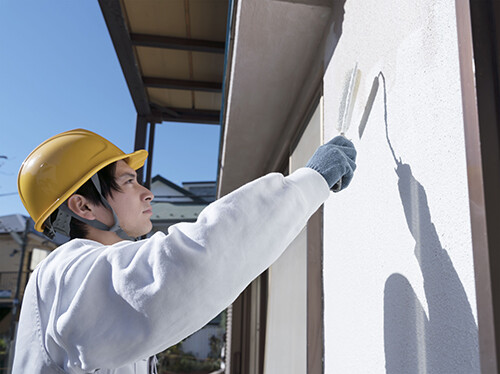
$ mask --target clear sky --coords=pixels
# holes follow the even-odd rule
[[[0,0],[0,155],[8,158],[0,158],[0,216],[8,214],[27,214],[17,194],[17,173],[24,158],[40,143],[53,135],[75,128],[85,128],[98,133],[113,142],[125,152],[133,152],[136,112],[97,1],[57,0]],[[165,123],[157,126],[153,168],[153,175],[159,174],[177,184],[189,181],[207,181],[216,179],[220,132],[220,126]]]

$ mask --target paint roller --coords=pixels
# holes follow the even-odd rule
[[[357,61],[350,75],[348,82],[347,89],[344,90],[343,100],[340,107],[339,116],[339,120],[336,127],[338,134],[344,137],[350,126],[352,112],[354,92],[355,92],[357,87],[358,67]],[[337,192],[341,190],[342,186],[342,178],[332,187],[332,191]]]

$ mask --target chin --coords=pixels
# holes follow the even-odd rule
[[[149,234],[152,230],[152,227],[151,227],[147,230],[143,232],[145,233],[141,234],[141,236]]]
[[[152,223],[148,223],[150,224],[142,230],[141,229],[141,233],[137,236],[141,236],[146,235],[151,232],[153,226]]]
[[[137,227],[133,230],[129,230],[125,229],[123,230],[131,237],[138,238],[142,236],[146,235],[151,232],[152,228],[152,223],[148,223],[150,224],[144,227],[138,228]]]

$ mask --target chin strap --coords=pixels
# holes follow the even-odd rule
[[[58,209],[58,213],[55,220],[51,223],[49,218],[48,228],[45,229],[44,234],[50,238],[54,238],[56,231],[66,236],[70,237],[70,222],[72,217],[95,228],[100,230],[114,232],[122,239],[135,241],[137,239],[127,235],[120,226],[118,218],[112,207],[103,195],[101,185],[97,173],[91,177],[91,180],[98,192],[103,205],[112,212],[114,221],[113,226],[109,227],[103,223],[97,220],[88,220],[76,214],[68,207],[67,202],[64,202]]]

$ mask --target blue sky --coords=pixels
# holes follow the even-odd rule
[[[57,0],[0,0],[0,154],[9,158],[0,158],[0,216],[18,213],[27,214],[18,196],[9,194],[17,191],[16,181],[19,168],[25,157],[40,143],[55,134],[75,128],[85,128],[104,136],[126,152],[133,151],[136,113],[108,32],[97,1]],[[157,126],[153,168],[153,175],[159,174],[178,184],[184,181],[207,181],[216,179],[220,132],[219,126],[165,123]]]

